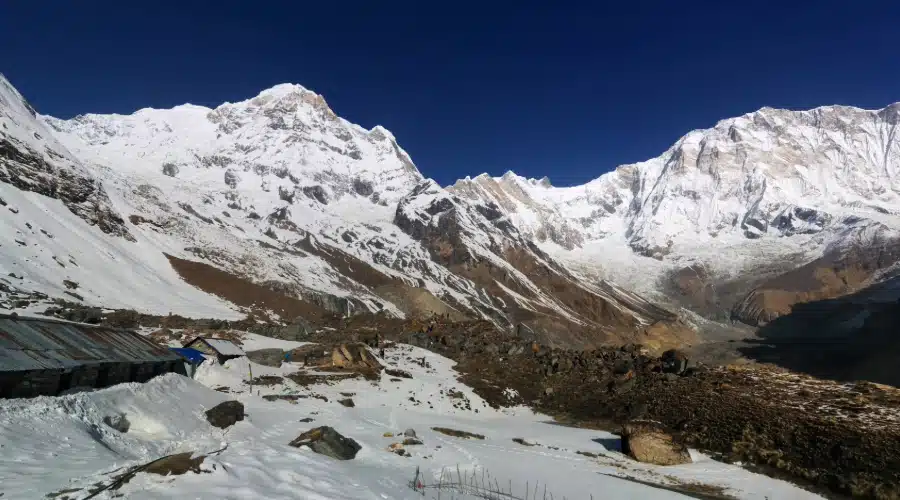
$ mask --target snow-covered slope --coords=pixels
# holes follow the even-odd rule
[[[486,175],[460,180],[449,190],[468,200],[497,203],[518,229],[540,241],[547,251],[576,268],[601,275],[643,293],[660,292],[662,278],[685,267],[701,267],[726,279],[753,273],[783,259],[796,266],[837,250],[895,240],[900,228],[900,140],[895,133],[900,117],[900,103],[875,111],[833,106],[806,111],[790,111],[767,108],[736,118],[721,121],[712,129],[691,131],[661,156],[641,163],[622,166],[582,186],[554,188],[548,179],[525,179],[510,172],[497,179]]]
[[[608,433],[549,424],[549,417],[521,408],[494,410],[458,380],[451,361],[428,351],[401,345],[388,350],[387,364],[410,372],[413,378],[398,381],[384,374],[377,381],[345,380],[334,384],[255,386],[252,394],[247,390],[247,358],[232,359],[224,365],[202,365],[195,381],[173,373],[156,378],[145,384],[123,384],[94,392],[0,402],[0,475],[5,499],[43,498],[51,494],[73,499],[125,497],[135,499],[177,498],[368,499],[419,499],[424,497],[409,486],[418,467],[422,484],[432,486],[425,498],[437,498],[436,483],[449,481],[449,475],[494,477],[499,488],[523,499],[537,488],[556,498],[680,499],[689,497],[656,486],[701,485],[739,499],[812,499],[820,497],[783,482],[715,461],[693,450],[694,464],[660,467],[637,463],[618,451],[618,438]],[[362,445],[354,460],[341,461],[287,444],[309,428],[327,425]],[[197,471],[168,477],[142,472],[122,484],[91,496],[91,490],[116,484],[115,478],[134,467],[172,453],[207,455]],[[247,418],[224,430],[209,426],[203,412],[229,398],[243,402]],[[410,456],[400,456],[386,449],[407,429],[414,430],[422,444],[405,446]],[[279,369],[252,364],[253,374],[282,375],[301,368],[292,362]],[[298,404],[263,400],[256,392],[301,395]],[[483,440],[452,437],[433,430],[436,426],[482,434]],[[105,417],[125,416],[131,427],[124,434],[104,422]],[[483,498],[447,489],[442,497],[465,499]],[[356,407],[346,408],[337,402],[346,397],[351,392]],[[211,390],[222,386],[227,393]],[[515,437],[531,445],[515,443]],[[422,358],[424,366],[411,361]]]
[[[143,308],[159,311],[238,318],[233,306],[199,291],[183,282],[171,268],[157,247],[140,233],[134,233],[117,210],[107,193],[104,186],[84,164],[58,141],[20,94],[0,75],[0,308],[25,307],[33,300],[49,297],[77,298],[108,307],[127,307],[141,303]]]

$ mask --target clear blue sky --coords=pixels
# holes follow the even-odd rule
[[[321,93],[338,114],[367,128],[380,123],[393,131],[424,174],[444,183],[486,171],[497,176],[510,169],[532,178],[548,175],[556,185],[570,185],[592,179],[616,166],[657,156],[689,129],[709,127],[720,119],[768,106],[802,108],[835,103],[875,108],[900,100],[900,1],[645,1],[611,2],[524,1],[432,2],[191,0],[142,2],[85,1],[9,1],[0,3],[0,68],[41,112],[66,118],[85,112],[128,113],[143,107],[168,107],[187,102],[211,106],[247,98],[277,83],[295,82]]]

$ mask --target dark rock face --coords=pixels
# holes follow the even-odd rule
[[[675,441],[672,435],[668,433],[660,423],[651,421],[633,421],[624,425],[622,432],[622,451],[636,460],[641,462],[664,466],[691,463],[691,458],[686,447],[682,444]]]
[[[15,143],[5,138],[0,138],[0,182],[8,183],[23,191],[35,192],[62,201],[68,209],[91,225],[95,225],[105,233],[121,237],[129,241],[136,241],[128,231],[123,218],[115,212],[107,195],[99,181],[67,168],[59,168],[49,163],[41,154],[28,148],[25,144]]]
[[[269,348],[267,349],[263,349],[252,351],[246,353],[248,359],[253,362],[267,366],[276,367],[280,367],[284,360],[285,354],[283,350],[275,348]]]
[[[164,163],[162,167],[162,173],[167,176],[172,177],[176,177],[180,170],[178,166],[172,163]]]
[[[343,436],[330,426],[321,426],[305,432],[289,443],[290,446],[297,447],[307,446],[315,452],[324,455],[341,460],[348,460],[353,459],[361,448],[361,445],[354,440]]]
[[[389,376],[409,379],[413,378],[411,374],[404,370],[389,368],[385,368],[385,374]]]
[[[688,359],[686,355],[678,350],[673,349],[665,352],[661,355],[662,371],[665,373],[670,373],[678,375],[684,374],[687,371]]]
[[[226,401],[214,407],[206,412],[206,416],[209,423],[214,426],[223,429],[235,424],[235,423],[244,419],[244,405],[238,401]]]
[[[591,351],[529,350],[502,363],[491,362],[493,356],[471,350],[457,353],[436,343],[429,347],[460,361],[456,369],[464,374],[461,379],[494,406],[517,404],[497,387],[514,388],[522,401],[530,402],[533,408],[567,421],[598,426],[609,431],[636,418],[658,421],[667,429],[675,429],[687,445],[719,454],[723,460],[745,462],[770,467],[774,474],[787,474],[800,481],[808,481],[837,492],[875,498],[875,491],[900,495],[900,425],[883,423],[876,415],[895,412],[900,402],[900,391],[862,384],[848,392],[846,385],[812,380],[771,367],[752,365],[745,368],[720,368],[690,367],[681,375],[663,372],[664,360],[643,355],[639,348],[604,348]],[[624,358],[630,358],[633,370],[621,375],[614,373]],[[573,360],[573,369],[565,370],[565,358]],[[814,391],[804,391],[802,387],[816,387]]]
[[[302,188],[302,192],[309,198],[313,199],[324,205],[327,205],[329,201],[327,193],[324,188],[320,185],[316,185],[312,186],[307,186]]]
[[[374,192],[373,186],[371,182],[357,178],[353,180],[353,184],[352,186],[354,191],[361,196],[367,197],[372,195]]]
[[[108,426],[122,433],[127,433],[130,428],[130,423],[124,414],[117,414],[119,415],[105,416],[102,421]]]
[[[897,300],[900,278],[895,277],[845,297],[794,305],[789,313],[770,322],[757,331],[758,340],[738,350],[745,356],[760,362],[771,363],[818,377],[849,382],[864,380],[900,387],[900,367],[897,362],[900,357],[900,337],[896,333],[900,318],[900,304]]]
[[[355,407],[355,404],[352,398],[344,398],[346,399],[337,400],[339,401],[337,402],[346,407],[351,407],[349,408]]]
[[[785,236],[790,236],[798,234],[812,234],[820,231],[828,224],[832,221],[832,215],[812,209],[799,207],[791,207],[778,214],[772,221],[770,227],[778,230]]]

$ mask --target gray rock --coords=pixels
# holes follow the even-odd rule
[[[262,365],[274,367],[280,367],[284,360],[285,354],[283,350],[276,348],[269,348],[246,352],[246,355],[249,360]]]
[[[355,404],[352,398],[346,398],[338,401],[340,404],[346,407],[355,407]]]
[[[410,428],[404,431],[403,435],[404,437],[413,438],[417,438],[417,435],[414,429]]]
[[[244,407],[242,403],[233,400],[221,403],[206,412],[206,416],[209,423],[214,426],[223,429],[229,427],[239,421],[242,421],[244,417]]]
[[[345,437],[329,426],[321,426],[305,432],[289,443],[290,446],[297,447],[305,446],[317,453],[341,460],[349,460],[354,458],[361,447],[355,440]]]
[[[103,417],[103,422],[108,426],[122,433],[127,433],[130,428],[130,423],[124,414],[117,414],[119,415],[107,416]]]

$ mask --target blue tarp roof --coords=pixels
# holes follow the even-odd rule
[[[191,348],[170,348],[170,350],[178,354],[187,360],[192,364],[200,364],[206,359],[203,353],[195,349]]]

